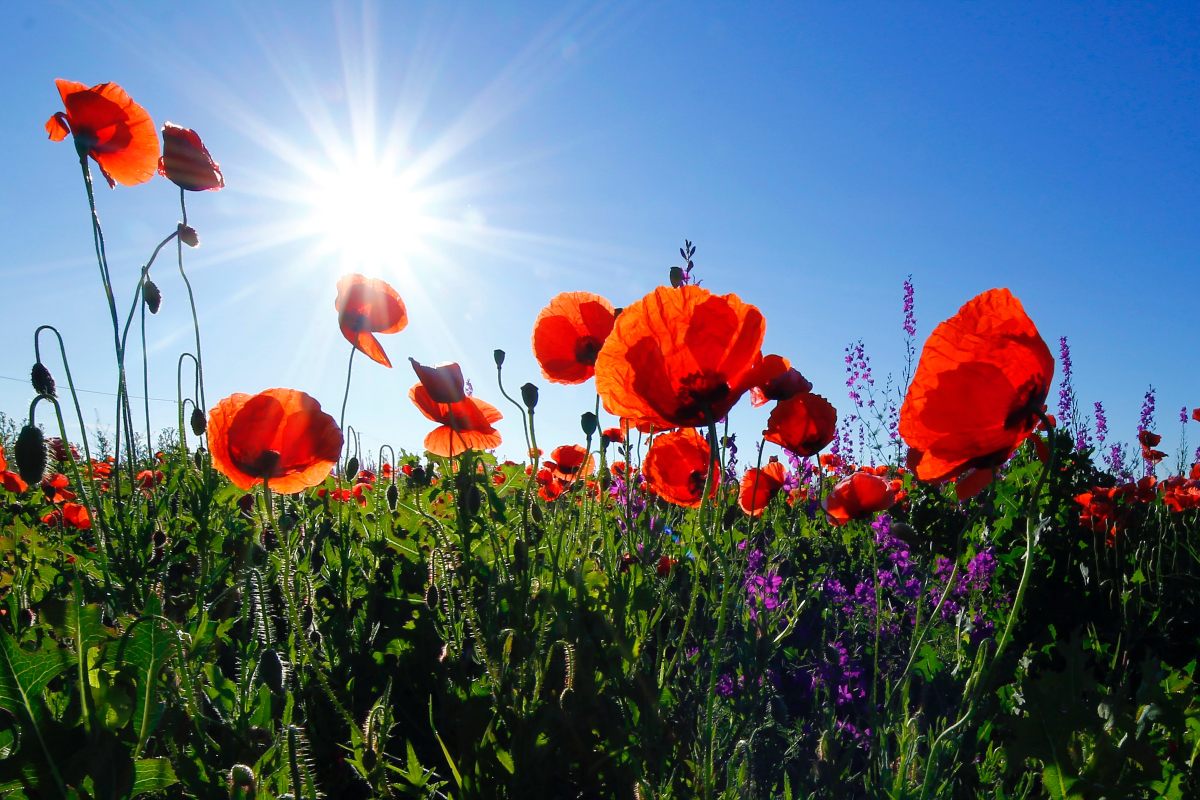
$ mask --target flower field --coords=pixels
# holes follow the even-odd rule
[[[551,298],[529,327],[540,376],[510,376],[497,349],[494,377],[400,358],[409,321],[404,299],[381,278],[351,273],[330,286],[329,334],[351,345],[344,397],[319,400],[294,387],[207,397],[201,340],[205,298],[193,296],[184,266],[201,235],[186,223],[189,198],[219,203],[225,176],[196,131],[168,123],[163,128],[118,85],[57,81],[63,105],[45,129],[81,165],[100,280],[94,335],[112,338],[117,391],[111,442],[70,436],[84,425],[65,343],[49,325],[35,331],[29,406],[0,437],[0,796],[18,798],[495,798],[1186,798],[1200,796],[1200,453],[1188,453],[1185,434],[1200,412],[1182,408],[1180,456],[1163,452],[1152,391],[1128,443],[1109,431],[1102,404],[1082,409],[1073,393],[1067,340],[1050,345],[1009,289],[985,289],[917,341],[912,281],[903,283],[907,362],[887,388],[877,387],[861,341],[846,350],[846,386],[813,386],[791,354],[763,353],[765,317],[751,299],[705,281],[691,241],[679,250],[682,265],[631,291],[623,308],[583,287]],[[130,356],[161,301],[158,279],[189,299],[194,338],[179,357],[177,422],[161,450],[152,448],[149,415],[129,395],[146,375]],[[137,275],[109,269],[96,176],[122,191],[155,178],[179,186],[181,222],[155,245]],[[430,423],[419,449],[360,450],[345,415],[356,362],[413,373],[408,398]],[[591,384],[596,396],[572,441],[546,441],[537,419],[562,385]],[[738,441],[728,421],[753,405],[770,408],[761,441]],[[501,418],[521,421],[523,462],[499,460]]]

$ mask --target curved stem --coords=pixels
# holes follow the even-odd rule
[[[346,379],[346,383],[338,426],[340,431],[344,431],[344,422],[351,382],[353,361],[358,348],[351,344],[351,349],[347,368]],[[350,450],[347,442],[347,452]]]
[[[200,407],[207,410],[206,398],[204,388],[201,347],[200,330],[193,290],[183,266],[182,241],[177,238],[177,251],[178,269],[188,294],[189,304],[193,320],[196,344],[195,358],[197,365]],[[187,226],[187,214],[185,198],[186,192],[180,187],[180,199],[182,219],[182,224]]]

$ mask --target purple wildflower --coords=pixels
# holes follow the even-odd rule
[[[1075,402],[1073,386],[1073,368],[1067,336],[1062,336],[1059,341],[1060,353],[1060,361],[1062,376],[1060,383],[1058,399],[1058,414],[1060,419],[1064,424],[1070,421]]]
[[[915,301],[915,292],[911,273],[905,279],[903,283],[903,329],[906,336],[910,338],[916,336]]]
[[[1108,431],[1108,427],[1107,420],[1104,408],[1100,401],[1096,401],[1094,404],[1097,446],[1103,446],[1107,437]]]
[[[1156,391],[1152,385],[1147,391],[1144,396],[1139,419],[1138,432],[1152,430],[1155,426]]]

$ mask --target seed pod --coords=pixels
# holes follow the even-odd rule
[[[33,388],[39,394],[51,398],[56,398],[56,384],[49,370],[39,361],[33,365],[31,372],[31,380]]]
[[[525,383],[520,389],[522,399],[527,409],[531,411],[535,408],[538,402],[538,390],[537,386],[531,383]]]
[[[396,485],[393,483],[388,486],[386,493],[386,500],[390,511],[395,512],[398,504],[398,490]]]
[[[14,453],[19,475],[27,484],[32,485],[40,483],[45,475],[47,464],[47,452],[44,436],[40,428],[31,424],[27,424],[21,429],[15,444]]]
[[[190,416],[190,425],[194,435],[198,437],[203,435],[206,431],[207,425],[205,415],[201,412],[199,408],[194,408]]]
[[[151,314],[157,314],[160,308],[162,299],[161,292],[155,283],[148,277],[147,277],[143,285],[142,292],[143,298],[147,308]]]
[[[504,350],[500,349],[495,349],[493,354],[495,363],[497,368],[501,368],[505,360],[506,355]]]
[[[199,246],[199,240],[197,232],[190,226],[180,223],[177,229],[179,238],[184,244],[194,248]]]
[[[586,437],[593,436],[598,426],[598,419],[594,412],[584,412],[581,416],[581,427]]]

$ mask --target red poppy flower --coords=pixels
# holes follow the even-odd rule
[[[580,384],[594,375],[597,356],[614,325],[615,313],[613,305],[606,298],[587,292],[567,292],[555,296],[536,318],[532,338],[533,350],[544,376],[553,383]]]
[[[858,471],[840,481],[825,499],[823,505],[830,523],[836,525],[843,525],[852,520],[861,519],[891,507],[896,502],[896,490],[892,483],[869,472]]]
[[[65,503],[60,509],[56,509],[43,516],[41,520],[43,524],[68,526],[78,530],[89,530],[92,526],[90,514],[87,508],[81,504],[71,503]]]
[[[76,494],[68,490],[69,480],[63,473],[54,473],[43,478],[41,482],[41,487],[47,499],[52,503],[61,503],[65,501],[75,499]]]
[[[1141,449],[1142,456],[1145,461],[1151,464],[1158,464],[1167,454],[1163,451],[1154,449],[1161,441],[1161,436],[1147,430],[1139,431],[1138,438]]]
[[[2,444],[0,444],[0,483],[6,491],[17,494],[23,493],[28,487],[25,481],[20,477],[18,473],[8,471],[7,464]]]
[[[758,382],[755,367],[761,364],[761,349],[766,323],[760,311],[732,294],[717,296],[698,286],[688,285],[677,288],[660,287],[623,310],[596,361],[597,389],[608,412],[665,429],[706,424],[724,417],[743,394]]]
[[[284,494],[295,493],[319,484],[327,477],[340,455],[343,437],[332,417],[322,411],[319,403],[309,395],[293,389],[272,388],[255,395],[235,394],[221,401],[209,412],[208,435],[213,466],[243,491],[266,479],[272,490]]]
[[[677,559],[670,557],[666,555],[662,555],[657,562],[656,567],[656,573],[658,577],[667,577],[675,566],[679,563]]]
[[[1192,409],[1192,419],[1196,421],[1200,421],[1200,408]]]
[[[710,449],[706,438],[693,428],[684,428],[656,436],[648,451],[643,466],[646,487],[655,494],[673,504],[693,508],[701,506],[710,463]],[[719,476],[712,479],[708,495],[715,496],[719,485]]]
[[[427,435],[424,440],[425,449],[436,455],[449,458],[469,450],[489,450],[499,446],[503,439],[491,424],[503,418],[501,413],[491,404],[471,396],[464,396],[461,400],[452,403],[438,402],[424,383],[418,383],[409,390],[409,398],[429,420],[439,423],[439,427]],[[461,371],[456,364],[444,365],[452,368],[461,378]]]
[[[581,477],[593,474],[595,467],[594,457],[588,453],[586,449],[579,445],[563,445],[552,450],[550,459],[545,462],[546,466],[553,470],[559,479],[569,483]]]
[[[786,467],[773,456],[767,465],[760,469],[756,468],[748,469],[741,481],[739,495],[739,505],[746,514],[753,516],[760,516],[766,507],[783,486],[786,478]]]
[[[337,284],[338,294],[335,300],[335,308],[338,312],[340,329],[346,339],[371,359],[387,367],[392,364],[373,333],[397,333],[407,327],[408,319],[405,305],[396,291],[384,281],[365,277],[360,274],[350,274],[342,277]]]
[[[158,173],[187,191],[219,190],[225,186],[219,164],[214,161],[197,133],[193,130],[167,122],[162,128],[163,154],[158,163]]]
[[[759,385],[753,386],[750,391],[752,407],[760,407],[770,401],[777,401],[787,399],[799,394],[811,392],[813,385],[798,371],[792,367],[787,359],[775,354],[764,356],[760,368]]]
[[[604,428],[601,432],[601,439],[602,445],[606,445],[610,443],[621,444],[625,442],[626,437],[623,429],[619,427]]]
[[[768,424],[763,433],[765,440],[778,444],[801,457],[808,457],[816,454],[833,440],[837,422],[837,411],[822,395],[803,393],[778,402],[768,418]]]
[[[449,404],[460,402],[466,398],[465,380],[459,365],[454,362],[447,362],[431,367],[423,365],[410,357],[410,362],[417,376],[434,402]]]
[[[128,186],[142,183],[153,177],[159,157],[159,145],[154,123],[146,110],[132,100],[120,86],[114,83],[103,83],[89,88],[81,83],[60,79],[55,81],[66,111],[56,113],[44,125],[52,141],[62,141],[69,134],[73,135],[77,151],[93,158],[111,188],[117,183]]]
[[[900,413],[899,432],[910,447],[908,465],[920,480],[938,482],[978,469],[980,478],[968,474],[957,488],[961,500],[982,489],[992,477],[992,469],[1004,463],[1036,428],[1054,373],[1054,358],[1018,300],[1006,289],[991,289],[968,301],[955,316],[938,325],[925,343],[918,366]]]

